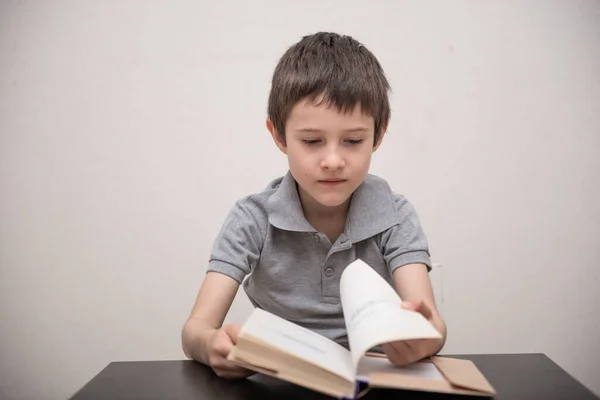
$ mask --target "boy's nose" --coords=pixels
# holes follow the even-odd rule
[[[334,151],[329,151],[323,159],[321,163],[321,167],[325,169],[333,170],[341,168],[345,166],[345,162],[338,152]]]

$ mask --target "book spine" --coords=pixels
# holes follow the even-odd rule
[[[354,400],[359,399],[362,397],[369,391],[368,380],[362,379],[358,379],[355,381],[355,385],[353,397],[348,397],[344,396],[343,395],[342,400]]]

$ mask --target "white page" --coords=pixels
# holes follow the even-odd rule
[[[375,357],[365,356],[360,359],[357,372],[357,379],[363,381],[369,381],[368,375],[372,373],[398,373],[409,376],[439,381],[444,381],[445,379],[443,375],[433,363],[424,361],[414,363],[410,365],[402,367],[398,367],[392,364],[389,359],[381,357]]]
[[[261,309],[256,308],[241,329],[240,334],[245,333],[254,337],[270,345],[301,359],[309,361],[316,365],[350,381],[354,381],[355,373],[350,352],[346,348],[323,336]]]
[[[356,260],[347,267],[342,274],[340,286],[341,299],[352,357],[353,366],[355,371],[361,358],[367,350],[384,343],[395,341],[414,339],[441,338],[441,334],[420,313],[401,309],[401,299],[393,288],[374,270],[362,260]]]

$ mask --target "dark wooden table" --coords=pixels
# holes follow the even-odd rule
[[[330,397],[263,375],[256,375],[246,380],[227,380],[217,377],[210,368],[192,361],[150,361],[148,362],[114,362],[110,364],[72,397],[71,400],[96,400],[101,399],[124,400],[177,399],[188,400],[199,400],[294,399],[330,400]],[[498,392],[496,399],[538,399],[543,400],[566,399],[599,399],[597,397],[543,354],[508,354],[506,355],[461,355],[452,357],[469,359],[474,362]],[[430,393],[393,390],[373,390],[362,398],[366,400],[383,399],[449,399],[453,398],[470,399],[475,398],[470,396],[453,396]]]

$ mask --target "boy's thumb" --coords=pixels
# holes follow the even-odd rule
[[[423,300],[419,300],[415,306],[416,306],[416,310],[420,313],[426,318],[428,319],[432,318],[432,312],[431,310]]]
[[[228,335],[234,345],[238,342],[237,341],[240,329],[239,325],[227,325],[223,327],[224,332]]]
[[[415,311],[423,315],[425,318],[430,319],[432,316],[432,312],[431,310],[423,300],[417,300],[412,302],[406,301],[402,303],[402,308],[403,308],[407,310]]]

